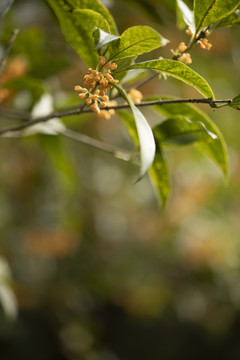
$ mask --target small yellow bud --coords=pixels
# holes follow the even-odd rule
[[[74,88],[74,91],[78,92],[82,91],[82,87],[78,85],[77,84]]]
[[[186,42],[181,42],[178,47],[179,52],[184,52],[187,48],[186,44],[184,43]]]
[[[80,99],[84,99],[86,95],[87,94],[81,93],[79,94],[78,95],[78,96]]]
[[[89,97],[88,100],[87,98],[85,102],[87,105],[91,105],[92,101]]]

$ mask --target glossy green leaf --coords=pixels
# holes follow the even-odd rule
[[[228,15],[236,9],[240,3],[240,0],[194,0],[194,15],[196,31],[197,32],[203,28],[208,26],[222,19]]]
[[[161,142],[158,136],[158,128],[153,129],[156,146],[156,151],[153,163],[152,164],[148,171],[150,178],[152,184],[157,196],[157,198],[162,207],[165,207],[170,193],[170,186],[168,166],[161,148]],[[133,142],[136,147],[139,147],[139,141],[136,126],[133,115],[127,111],[119,110],[117,112],[121,119],[124,123]]]
[[[128,57],[137,56],[151,51],[161,46],[166,45],[168,41],[164,38],[157,32],[149,26],[133,26],[124,31],[121,36],[119,40],[113,44],[110,51],[109,60],[115,60],[124,58]]]
[[[180,11],[182,15],[184,21],[189,27],[192,31],[194,34],[195,32],[194,15],[193,11],[181,0],[177,0],[177,4]]]
[[[217,23],[216,24],[215,28],[219,28],[232,26],[236,24],[240,24],[240,10],[235,10],[235,11],[226,17],[221,20]]]
[[[0,5],[0,19],[8,12],[14,1],[15,0],[1,0]]]
[[[96,26],[93,33],[94,41],[95,39],[96,50],[98,50],[100,49],[111,42],[112,42],[120,38],[120,36],[112,35],[102,30],[97,27]]]
[[[157,196],[158,200],[161,204],[163,208],[166,206],[170,193],[170,183],[168,166],[161,148],[160,143],[157,139],[157,131],[154,130],[154,134],[156,141],[156,152],[154,160],[152,165],[149,170],[149,172],[150,178]]]
[[[138,137],[140,149],[140,166],[139,179],[145,175],[152,163],[154,159],[155,153],[155,143],[153,134],[151,128],[148,123],[144,116],[141,112],[134,104],[129,98],[126,92],[120,87],[113,83],[111,84],[118,90],[121,95],[127,102],[130,106],[135,121]]]
[[[228,105],[231,107],[237,110],[240,110],[240,95],[237,96],[232,99],[232,103]]]
[[[202,111],[196,107],[192,105],[188,104],[178,104],[174,105],[170,104],[166,104],[164,105],[157,105],[153,107],[158,111],[166,116],[166,117],[177,116],[181,115],[186,117],[193,122],[200,122],[204,124],[208,131],[209,131],[217,136],[216,140],[210,137],[209,137],[208,141],[202,141],[195,144],[197,148],[211,159],[213,160],[222,172],[226,181],[228,178],[228,157],[226,144],[221,132],[214,122]],[[173,99],[169,97],[161,97],[162,100]],[[152,98],[148,100],[154,100]]]
[[[200,121],[193,122],[186,117],[182,116],[176,116],[176,117],[168,119],[157,126],[160,142],[171,143],[175,143],[179,145],[183,145],[196,142],[197,141],[208,141],[210,137],[212,140],[218,139],[216,135],[208,130],[204,124]]]
[[[67,40],[87,64],[92,67],[95,67],[98,61],[98,55],[95,49],[94,40],[92,36],[95,26],[109,33],[116,33],[114,22],[107,10],[98,0],[70,0],[67,2],[63,0],[47,0],[53,9],[60,23],[63,32]]]
[[[182,62],[173,60],[168,60],[162,59],[164,60],[152,60],[131,65],[128,69],[149,69],[161,72],[171,76],[180,80],[192,86],[197,90],[203,95],[208,98],[213,98],[214,100],[214,95],[212,90],[206,80],[201,76]]]

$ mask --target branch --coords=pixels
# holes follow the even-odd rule
[[[0,61],[0,74],[3,71],[5,64],[7,58],[10,52],[14,42],[19,32],[19,30],[18,29],[14,29],[12,33],[12,35],[10,39],[6,49],[1,60]]]
[[[60,118],[68,116],[79,115],[85,113],[92,113],[92,109],[85,109],[84,111],[83,107],[77,107],[64,109],[59,111],[54,111],[48,115],[36,118],[31,120],[30,113],[19,113],[19,117],[22,116],[22,120],[30,120],[12,127],[0,130],[0,136],[1,136],[9,132],[13,132],[17,131],[22,130],[36,124],[40,123],[45,122],[53,118]],[[209,105],[213,107],[217,108],[217,104],[222,104],[227,105],[232,103],[231,99],[216,100],[210,99],[202,99],[204,98],[197,99],[193,99],[176,99],[160,100],[146,101],[139,104],[135,104],[135,106],[140,107],[150,106],[157,105],[174,104],[185,103],[200,103]],[[103,108],[106,110],[112,109],[116,110],[121,109],[125,109],[129,108],[129,104],[124,104],[120,105]],[[11,110],[0,109],[0,115],[5,113],[10,116]],[[13,113],[13,117],[17,117],[15,110]],[[238,105],[238,102],[233,104]]]

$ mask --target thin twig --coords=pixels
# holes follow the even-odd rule
[[[118,148],[112,145],[108,144],[96,139],[94,139],[84,134],[73,131],[69,129],[65,129],[61,134],[72,139],[76,140],[80,142],[98,149],[111,154],[115,157],[122,160],[129,161],[131,158],[131,153],[128,151],[124,149]]]
[[[91,109],[84,110],[83,106],[80,108],[72,108],[64,109],[60,111],[54,111],[48,115],[39,117],[31,120],[27,122],[8,128],[0,130],[0,136],[5,134],[8,132],[18,131],[29,127],[38,123],[45,122],[53,118],[60,118],[75,115],[79,115],[85,113],[92,113]],[[157,105],[175,104],[184,103],[198,103],[207,104],[213,107],[217,107],[217,104],[231,104],[233,100],[229,99],[217,100],[200,98],[202,99],[173,99],[161,100],[146,101],[139,104],[135,104],[135,106],[140,107],[150,106]],[[120,109],[125,109],[129,108],[129,104],[124,104],[120,105],[103,108],[106,110],[113,109],[117,110]],[[29,120],[23,117],[22,120]],[[238,102],[233,104],[238,105]]]
[[[19,29],[14,29],[12,32],[12,34],[6,49],[5,50],[4,54],[3,55],[3,56],[0,61],[0,74],[3,71],[5,64],[7,58],[10,52],[14,42],[19,32]]]

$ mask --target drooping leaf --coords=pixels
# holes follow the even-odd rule
[[[200,141],[208,141],[210,137],[213,140],[217,139],[217,135],[208,130],[204,124],[200,121],[196,121],[194,122],[184,116],[175,116],[175,117],[168,119],[164,121],[154,129],[158,131],[158,136],[162,143],[168,143],[180,145],[183,145]]]
[[[174,106],[171,104],[166,104],[162,105],[157,105],[153,107],[158,111],[166,116],[166,117],[177,116],[181,115],[186,117],[193,122],[200,122],[204,124],[208,131],[209,131],[217,136],[216,140],[211,137],[206,141],[197,142],[195,145],[197,148],[211,159],[213,160],[222,172],[226,181],[228,178],[228,160],[227,147],[224,139],[221,132],[214,122],[207,116],[207,114],[200,110],[196,107],[192,105],[188,104],[177,104]],[[162,100],[172,99],[172,97],[161,97]],[[152,98],[148,100],[154,100]]]
[[[240,10],[235,10],[234,12],[229,15],[218,22],[216,24],[215,28],[220,28],[225,27],[232,26],[236,24],[240,24]]]
[[[127,102],[130,106],[135,121],[137,132],[140,149],[140,166],[139,179],[144,176],[144,175],[148,170],[152,163],[154,159],[155,153],[155,143],[153,134],[151,128],[148,123],[144,116],[141,112],[134,104],[129,98],[126,92],[122,88],[115,84],[111,83],[118,90],[121,95]]]
[[[120,39],[111,45],[110,55],[109,56],[109,60],[115,60],[124,58],[128,57],[137,56],[151,51],[161,46],[166,45],[168,41],[164,38],[157,32],[149,26],[134,26],[130,27],[121,34]]]
[[[240,3],[240,0],[194,0],[194,15],[196,31],[197,32],[203,28],[208,26],[222,19],[228,15],[236,9]]]
[[[170,193],[170,186],[168,166],[161,148],[161,142],[158,136],[158,128],[153,129],[156,147],[156,151],[155,156],[153,162],[148,171],[150,178],[152,184],[157,196],[159,202],[164,208],[166,204]],[[139,147],[139,140],[135,121],[133,115],[129,112],[121,110],[116,111],[124,123],[133,142],[136,147]]]
[[[92,36],[95,26],[109,33],[112,32],[114,35],[116,32],[114,22],[107,10],[98,0],[68,0],[67,4],[64,0],[47,0],[53,9],[60,23],[63,32],[67,40],[87,64],[92,67],[96,66],[98,59],[98,55],[95,49],[94,40]]]
[[[181,0],[177,0],[177,4],[179,9],[180,10],[184,21],[189,27],[194,34],[195,32],[194,15],[193,11]]]
[[[157,139],[157,132],[153,131],[156,142],[156,152],[154,160],[149,170],[149,173],[151,181],[156,193],[158,200],[161,204],[163,208],[166,206],[170,193],[170,184],[168,166],[161,148],[160,143]]]
[[[100,49],[111,42],[112,42],[120,38],[120,36],[112,35],[102,30],[97,27],[96,26],[93,33],[94,41],[95,39],[96,50],[98,50]]]
[[[0,5],[0,19],[8,12],[14,1],[15,0],[1,0]]]
[[[240,110],[240,95],[237,96],[232,99],[232,103],[228,105],[231,107],[237,110]]]
[[[214,95],[212,90],[206,80],[201,76],[193,70],[186,65],[179,61],[163,59],[164,60],[152,60],[131,65],[128,69],[149,69],[161,72],[176,78],[192,86],[197,90],[203,95],[208,98],[213,98],[214,100]]]

